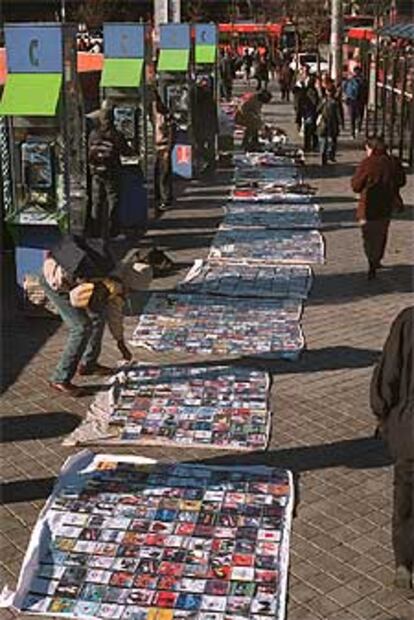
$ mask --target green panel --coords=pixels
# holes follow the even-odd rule
[[[216,61],[216,46],[210,45],[197,45],[195,52],[195,60],[197,64],[214,64]]]
[[[140,86],[143,68],[144,59],[126,59],[104,58],[104,66],[101,78],[101,86],[117,88],[130,87],[136,88]]]
[[[177,72],[181,71],[186,72],[188,68],[189,60],[189,50],[177,49],[170,49],[168,50],[164,49],[160,51],[160,54],[157,67],[158,71]]]
[[[8,76],[0,104],[0,115],[8,116],[55,116],[59,100],[62,82],[62,74],[41,74],[11,73]]]

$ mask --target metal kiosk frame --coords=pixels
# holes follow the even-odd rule
[[[84,231],[87,201],[87,182],[84,114],[82,97],[77,78],[76,26],[52,23],[38,24],[6,24],[5,34],[8,68],[8,76],[0,104],[0,115],[5,117],[6,129],[1,132],[2,169],[9,173],[4,185],[4,217],[15,245],[16,279],[19,286],[19,296],[25,310],[34,310],[35,305],[42,305],[42,294],[38,282],[45,251],[57,241],[64,230],[81,235]]]
[[[161,97],[169,109],[175,121],[176,127],[176,136],[172,154],[172,170],[175,175],[188,179],[192,178],[194,170],[193,162],[194,154],[191,123],[191,89],[192,85],[191,66],[191,29],[190,24],[161,24],[160,29],[160,46],[157,67],[157,74]]]
[[[122,133],[135,153],[132,157],[122,158],[122,169],[120,183],[119,217],[121,229],[145,229],[149,218],[153,214],[153,165],[151,165],[152,150],[150,146],[152,131],[149,121],[146,81],[146,70],[149,58],[148,32],[147,25],[135,23],[104,23],[104,65],[100,83],[102,99],[109,105],[113,112],[114,125]]]

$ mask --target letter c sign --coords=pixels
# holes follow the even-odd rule
[[[35,38],[30,41],[29,48],[29,59],[32,66],[34,66],[38,67],[40,63],[39,58],[39,40]]]

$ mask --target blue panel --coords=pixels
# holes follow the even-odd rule
[[[144,58],[144,50],[145,26],[142,24],[116,23],[108,23],[104,25],[104,54],[106,58]]]
[[[190,28],[189,24],[164,24],[160,26],[160,49],[190,49]]]
[[[60,239],[61,235],[57,227],[19,226],[15,228],[17,233],[15,254],[16,272],[16,278],[19,285],[22,287],[25,275],[30,274],[40,274],[42,269],[43,262],[46,250],[50,249]]]
[[[217,45],[217,29],[215,24],[195,24],[195,39],[196,45]]]
[[[18,25],[7,25],[5,28],[5,38],[7,54],[8,69],[10,73],[61,73],[63,68],[62,57],[62,32],[60,26],[35,26],[31,24],[25,25],[20,24]]]
[[[172,158],[172,167],[173,173],[184,178],[188,179],[192,178],[192,146],[188,144],[176,144],[173,149]]]

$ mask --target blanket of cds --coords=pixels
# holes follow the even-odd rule
[[[235,169],[234,178],[234,183],[239,183],[251,180],[266,182],[273,182],[283,186],[287,186],[299,183],[300,181],[300,176],[296,169],[292,166],[286,167],[243,167]]]
[[[301,311],[301,302],[297,300],[279,300],[231,298],[201,295],[154,293],[145,307],[132,338],[132,344],[156,351],[169,352],[173,351],[194,354],[243,356],[244,355],[257,355],[279,358],[296,359],[303,348],[304,341],[299,322]]]
[[[65,444],[72,445],[110,444],[184,446],[244,450],[263,450],[267,447],[270,428],[270,413],[268,403],[270,377],[264,372],[238,366],[156,366],[138,365],[121,371],[112,379],[109,391],[98,394],[84,423],[74,431]]]
[[[241,153],[233,155],[233,161],[236,168],[263,167],[268,167],[288,169],[298,176],[299,173],[294,160],[290,157],[277,155],[271,152],[249,152],[245,153]]]
[[[208,259],[217,259],[238,262],[258,262],[267,264],[288,263],[311,264],[320,264],[324,262],[324,245],[322,235],[316,230],[269,230],[257,229],[253,230],[245,229],[224,230],[220,228],[213,240]]]
[[[319,213],[315,206],[310,204],[308,205],[261,205],[245,203],[230,203],[223,222],[220,228],[225,229],[255,227],[273,229],[316,229],[320,228],[321,224]]]
[[[98,455],[82,452],[65,463],[54,491],[41,513],[29,544],[16,592],[3,597],[2,605],[34,614],[75,618],[134,620],[171,620],[187,618],[194,620],[285,619],[289,537],[292,517],[293,489],[291,474],[287,471],[261,466],[235,467],[204,466],[191,463],[164,465],[135,457]]]
[[[244,297],[305,299],[309,293],[312,282],[312,271],[308,265],[287,265],[271,266],[261,265],[233,264],[225,262],[197,260],[185,278],[178,286],[180,291],[192,293],[222,295],[232,297]]]
[[[312,202],[313,196],[308,193],[303,193],[298,191],[302,186],[296,184],[292,190],[289,186],[284,188],[278,185],[271,183],[260,183],[258,187],[243,187],[239,186],[233,189],[230,196],[230,200],[238,203],[242,203],[246,202],[250,204],[257,203],[270,203],[291,204],[295,205]]]

